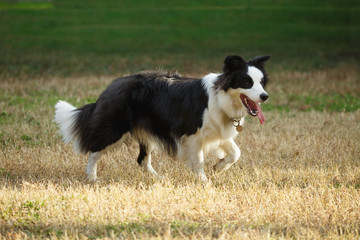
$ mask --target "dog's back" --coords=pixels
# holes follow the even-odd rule
[[[177,149],[176,141],[184,135],[190,135],[195,133],[202,125],[202,115],[207,105],[208,97],[200,79],[181,78],[180,76],[154,72],[148,72],[117,79],[115,80],[104,90],[95,103],[88,104],[77,109],[64,101],[60,101],[56,106],[56,111],[55,120],[63,131],[64,136],[69,136],[67,142],[74,141],[76,150],[82,153],[93,152],[97,152],[118,141],[127,132],[134,134],[141,132],[141,134],[150,134],[157,138],[158,141],[170,155],[176,155]],[[141,136],[136,136],[140,142],[144,138]],[[62,120],[67,116],[67,121]]]

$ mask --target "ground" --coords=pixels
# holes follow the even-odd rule
[[[212,167],[216,161],[215,155],[208,155],[206,162],[206,172],[213,183],[208,185],[196,183],[193,176],[183,163],[175,161],[163,155],[155,154],[153,167],[166,178],[160,182],[139,167],[136,162],[138,147],[132,140],[104,155],[98,165],[99,182],[93,184],[87,183],[85,172],[86,156],[75,154],[70,146],[63,144],[53,121],[54,105],[58,99],[66,100],[77,106],[93,101],[107,84],[111,81],[113,77],[93,77],[38,79],[23,81],[4,79],[0,90],[2,94],[0,122],[2,126],[0,138],[1,149],[0,190],[0,234],[6,238],[28,237],[91,238],[149,238],[181,238],[185,237],[208,238],[359,238],[360,220],[360,147],[358,97],[360,88],[357,83],[358,73],[350,69],[337,68],[332,70],[299,72],[289,71],[274,72],[268,90],[271,99],[262,106],[267,122],[262,126],[256,118],[247,117],[244,129],[236,140],[242,152],[242,157],[231,169],[221,174],[213,173]],[[342,84],[337,84],[340,75]],[[295,87],[291,81],[298,82]]]

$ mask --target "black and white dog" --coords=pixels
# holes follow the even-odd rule
[[[218,171],[226,170],[239,159],[241,152],[233,140],[237,133],[234,122],[242,125],[246,113],[252,116],[257,116],[262,124],[266,121],[259,104],[268,100],[268,95],[264,88],[268,81],[267,75],[264,69],[264,64],[271,56],[264,56],[256,57],[246,63],[240,56],[227,56],[224,61],[223,73],[217,74],[211,73],[200,79],[182,77],[176,74],[167,74],[160,72],[145,72],[116,79],[105,89],[95,103],[88,104],[77,109],[65,101],[60,101],[56,104],[55,120],[59,126],[64,142],[73,142],[74,149],[81,153],[90,153],[86,172],[91,181],[96,181],[96,164],[100,157],[102,151],[116,142],[123,140],[130,135],[139,143],[140,151],[137,162],[153,174],[158,175],[151,165],[151,154],[155,149],[159,149],[176,158],[186,160],[187,164],[201,180],[207,181],[204,169],[204,154],[215,149],[220,160],[213,168]]]

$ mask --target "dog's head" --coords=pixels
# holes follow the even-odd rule
[[[265,90],[265,87],[269,80],[264,69],[264,64],[271,56],[259,56],[247,62],[240,57],[235,55],[232,55],[225,58],[224,62],[223,73],[219,77],[215,85],[217,89],[225,91],[232,98],[232,104],[245,107],[248,113],[253,117],[257,116],[262,124],[266,122],[260,106],[260,103],[264,102],[269,98],[268,94]]]

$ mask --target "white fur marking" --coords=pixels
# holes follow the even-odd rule
[[[55,106],[56,109],[55,114],[55,121],[59,126],[60,132],[63,137],[63,141],[66,143],[69,143],[73,141],[74,150],[79,153],[81,152],[78,139],[74,132],[74,129],[75,117],[77,113],[75,107],[65,101],[58,101],[58,102]]]
[[[207,75],[202,78],[202,83],[205,90],[207,90],[208,95],[210,96],[211,89],[213,88],[214,84],[214,83],[217,79],[220,74],[212,73],[211,73]]]
[[[159,180],[163,179],[162,178],[153,168],[151,164],[151,152],[149,152],[147,156],[146,155],[141,164],[147,171],[148,171],[152,174]]]
[[[101,153],[99,152],[94,152],[89,155],[87,167],[86,171],[87,175],[89,181],[94,182],[96,181],[97,177],[97,162],[99,159],[101,155]]]
[[[253,66],[249,66],[248,69],[248,70],[247,74],[252,78],[255,83],[260,83],[261,80],[264,76],[262,72],[257,68]]]
[[[200,136],[199,131],[195,134],[190,136],[185,139],[183,148],[184,148],[183,154],[182,158],[187,160],[187,166],[194,172],[198,179],[199,179],[204,182],[207,182],[208,180],[205,174],[204,169],[204,155],[202,142],[202,140]]]
[[[231,140],[225,142],[221,145],[221,149],[226,153],[226,157],[219,162],[214,166],[215,170],[220,171],[224,171],[228,169],[239,159],[241,154],[240,150],[236,144],[233,139],[229,139]]]

